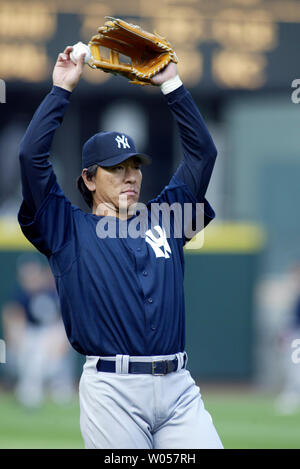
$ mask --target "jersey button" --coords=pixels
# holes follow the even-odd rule
[[[148,272],[147,271],[143,271],[143,276],[147,276],[148,274]]]
[[[137,249],[137,252],[140,252],[141,250],[141,248],[139,246]]]
[[[148,300],[149,303],[153,303],[153,299],[150,297]]]
[[[156,330],[156,326],[152,325],[151,326],[151,330],[154,331]]]

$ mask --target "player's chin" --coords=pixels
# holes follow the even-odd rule
[[[119,201],[120,205],[124,207],[128,207],[138,202],[139,198],[139,194],[138,193],[134,191],[129,191],[131,192],[125,192],[120,194]]]

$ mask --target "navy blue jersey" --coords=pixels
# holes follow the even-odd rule
[[[148,224],[142,235],[137,237],[123,236],[100,238],[98,230],[102,217],[82,211],[68,200],[59,186],[47,157],[55,129],[61,122],[70,94],[56,86],[45,99],[36,113],[22,142],[20,156],[24,199],[19,214],[19,221],[24,234],[38,250],[46,255],[54,275],[61,305],[61,309],[67,335],[73,347],[82,354],[107,356],[119,354],[140,355],[163,355],[184,351],[185,341],[184,260],[183,248],[187,237],[184,230],[175,236],[176,215],[172,217],[171,227],[167,236],[159,216],[157,224],[151,227],[151,203],[179,204],[185,214],[186,204],[193,206],[188,224],[196,217],[196,202],[204,203],[204,227],[215,217],[214,211],[204,197],[216,157],[216,150],[202,118],[189,93],[182,86],[167,96],[167,101],[178,123],[184,158],[172,179],[159,196],[147,204],[146,217]],[[137,219],[137,214],[125,222],[114,218],[118,235]]]
[[[40,290],[31,292],[27,291],[21,287],[18,287],[12,301],[19,303],[23,307],[28,323],[34,326],[41,326],[53,324],[55,322],[60,318],[59,300],[56,292],[52,289],[40,289]]]

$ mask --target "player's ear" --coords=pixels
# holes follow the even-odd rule
[[[89,178],[87,176],[87,168],[84,168],[82,171],[81,175],[84,182],[87,188],[92,192],[96,190],[96,188],[95,177]]]

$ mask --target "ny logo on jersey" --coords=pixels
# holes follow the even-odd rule
[[[118,144],[118,148],[122,148],[120,147],[123,146],[123,149],[128,148],[130,148],[130,145],[129,145],[127,137],[124,135],[120,136],[119,134],[115,139],[116,140]]]
[[[150,244],[150,245],[153,249],[157,258],[160,257],[170,258],[171,249],[167,240],[166,234],[165,230],[158,225],[157,224],[154,228],[159,235],[157,238],[151,230],[147,230],[145,234],[146,234],[146,239],[145,237],[146,242]]]

